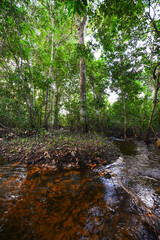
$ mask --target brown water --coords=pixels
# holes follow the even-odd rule
[[[126,187],[142,200],[148,208],[152,209],[156,215],[160,216],[160,155],[157,154],[152,146],[147,147],[143,142],[131,143],[115,142],[119,146],[124,155],[115,162],[104,169],[66,172],[56,173],[44,171],[40,174],[37,169],[28,169],[23,166],[8,164],[2,158],[0,162],[1,169],[0,172],[1,181],[0,190],[0,211],[1,217],[0,240],[6,240],[33,239],[40,240],[44,239],[49,240],[91,239],[108,240],[135,240],[142,239],[146,240],[159,239],[154,227],[155,221],[141,206],[137,204],[136,200],[123,190],[119,185],[114,178],[107,178],[98,174],[98,172],[109,169],[116,174],[118,178],[123,184]]]

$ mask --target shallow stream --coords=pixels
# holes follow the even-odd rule
[[[157,216],[160,217],[160,154],[156,152],[152,145],[147,146],[144,142],[131,142],[115,141],[115,144],[120,148],[122,155],[113,163],[100,169],[55,173],[48,171],[37,172],[36,168],[28,169],[24,166],[8,163],[4,159],[0,159],[0,240],[19,240],[23,239],[30,240],[66,240],[76,240],[80,239],[101,240],[150,240],[159,239],[157,231],[154,226],[159,223],[143,206],[141,202]],[[115,174],[122,185],[140,199],[140,203],[132,196],[121,187],[114,177],[102,176],[100,173],[108,170]]]

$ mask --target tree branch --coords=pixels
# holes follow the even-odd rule
[[[149,1],[149,11],[148,15],[151,21],[156,33],[157,33],[158,37],[160,37],[160,31],[158,29],[156,24],[154,20],[151,16],[150,11],[151,5],[150,0]],[[153,11],[154,11],[154,10],[153,9]],[[154,15],[155,15],[155,14],[154,13]]]

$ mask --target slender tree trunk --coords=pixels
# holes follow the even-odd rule
[[[47,125],[48,115],[48,102],[49,88],[49,83],[46,84],[46,89],[45,104],[45,109],[44,124],[44,128],[47,129],[48,129],[48,123]]]
[[[19,67],[20,74],[21,80],[22,78],[23,93],[27,108],[29,116],[29,117],[31,128],[34,128],[35,127],[35,123],[33,115],[33,110],[31,101],[31,97],[29,93],[29,95],[26,92],[25,80],[25,76],[23,72],[23,65],[22,61],[23,63],[22,54],[22,49],[20,45],[21,51],[21,63]],[[27,98],[27,94],[28,96]]]
[[[35,111],[35,91],[33,79],[33,56],[31,51],[31,59],[30,60],[31,70],[32,84],[32,90],[33,98],[32,96],[33,104],[33,108]]]
[[[124,116],[124,137],[126,141],[127,138],[126,133],[127,127],[127,123],[126,110],[126,103],[125,96],[124,92],[122,92],[123,102]]]
[[[153,74],[153,76],[155,80],[155,90],[153,102],[151,113],[148,123],[148,127],[147,128],[145,137],[145,141],[148,142],[149,135],[150,129],[152,122],[152,120],[154,115],[155,107],[156,109],[157,99],[158,93],[160,86],[159,77],[160,79],[160,63],[158,63],[155,68]],[[156,69],[159,68],[158,70],[157,77],[156,74]]]
[[[148,83],[146,84],[147,86],[146,98],[144,103],[143,105],[144,111],[143,109],[143,114],[141,128],[141,132],[145,131],[143,130],[146,126],[145,127],[145,122],[147,114],[146,113],[146,109],[149,98],[148,93],[149,93],[149,89],[151,85],[152,78],[152,74],[148,76]],[[150,53],[151,57],[150,58],[151,62],[150,60],[150,64],[149,68],[152,73],[153,65],[153,60],[154,62],[153,58],[154,52],[153,54],[154,48],[153,50],[154,46],[153,48],[153,43],[152,41],[154,40],[150,40],[150,48],[149,46],[151,54]],[[154,32],[150,33],[153,34],[153,33]]]
[[[51,111],[51,108],[49,112],[48,111],[48,107],[49,95],[49,91],[50,85],[47,81],[46,91],[45,106],[45,111],[44,122],[44,126],[47,130],[48,128],[48,121],[49,115]],[[51,40],[51,61],[49,71],[48,78],[51,79],[49,78],[53,77],[53,70],[52,66],[53,58],[53,46],[54,42],[53,44],[54,39],[53,37],[53,33],[52,31]],[[52,24],[52,28],[53,28],[54,22],[52,17],[51,19]],[[50,10],[51,12],[51,9]]]
[[[141,130],[143,130],[145,125],[144,121],[145,123],[146,113],[146,109],[149,97],[148,98],[149,88],[151,80],[152,77],[150,75],[148,78],[149,82],[148,80],[148,86],[146,94],[145,101],[143,105],[143,110],[144,108],[142,118]]]
[[[51,113],[49,119],[49,125],[52,126],[53,126],[54,122],[54,85],[52,82],[51,84],[50,99],[50,107]],[[54,77],[53,75],[52,80]]]
[[[156,108],[157,100],[158,89],[155,89],[155,91],[153,103],[150,117],[148,122],[148,126],[146,132],[145,141],[148,142],[148,141],[150,130],[151,125],[154,114],[155,108]]]
[[[60,128],[59,127],[58,117],[59,111],[59,90],[58,85],[56,80],[55,83],[55,94],[54,109],[54,123],[53,127],[56,129]]]
[[[51,84],[51,98],[52,96],[51,103],[51,126],[53,126],[54,122],[54,84]]]
[[[80,120],[83,132],[88,132],[87,119],[87,115],[86,98],[86,68],[85,61],[83,57],[80,57]],[[87,16],[86,16],[80,21],[79,19],[78,33],[79,39],[79,43],[83,50],[84,44],[84,32],[87,19]]]

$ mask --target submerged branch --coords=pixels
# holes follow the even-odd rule
[[[121,188],[122,187],[125,191],[126,192],[136,200],[139,205],[140,203],[142,207],[143,205],[143,207],[150,215],[151,216],[155,219],[160,221],[160,217],[158,217],[154,212],[153,214],[152,210],[147,207],[146,206],[142,201],[142,200],[135,195],[121,183],[117,177],[111,170],[107,170],[107,173],[105,174],[109,174],[108,173],[113,177],[114,177],[116,181],[117,181]]]

